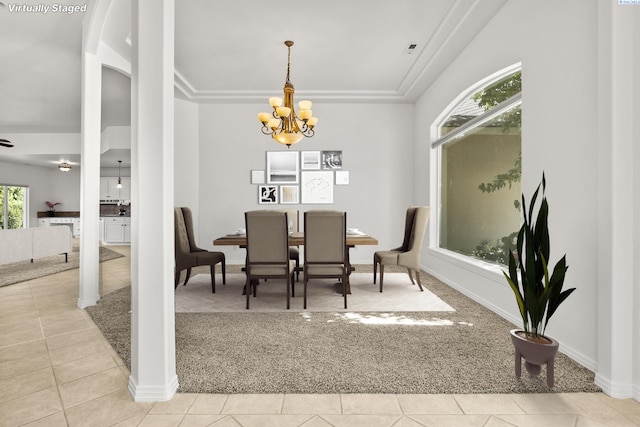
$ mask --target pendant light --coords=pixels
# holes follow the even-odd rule
[[[124,186],[122,186],[121,177],[121,165],[122,161],[120,160],[118,160],[119,165],[118,168],[119,169],[118,176],[117,188],[120,189]]]

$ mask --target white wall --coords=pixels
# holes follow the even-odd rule
[[[597,75],[596,1],[566,0],[561,2],[509,2],[486,28],[450,66],[416,104],[416,159],[418,166],[429,171],[416,170],[417,198],[427,193],[432,205],[437,203],[435,183],[435,152],[429,149],[429,126],[455,97],[475,82],[506,66],[521,61],[523,72],[522,110],[523,192],[529,197],[545,171],[547,179],[547,192],[550,208],[551,257],[554,264],[566,252],[569,268],[566,280],[566,287],[577,287],[577,291],[562,306],[551,321],[547,333],[561,341],[562,350],[591,369],[597,368],[596,335],[596,248],[595,229],[597,128],[596,99]],[[520,319],[512,293],[498,269],[474,268],[434,249],[436,219],[434,215],[431,230],[431,249],[423,253],[423,267],[453,286],[518,324]]]
[[[207,193],[200,195],[199,162],[199,149],[198,104],[176,99],[175,101],[174,154],[174,205],[190,207],[194,215],[194,227],[197,231],[200,221],[199,215],[200,197],[207,198]],[[197,243],[201,246],[210,243],[211,239],[207,237],[206,241],[198,239]]]
[[[244,211],[265,208],[298,208],[301,212],[301,230],[303,211],[314,209],[335,209],[347,211],[348,227],[359,228],[378,238],[380,246],[352,248],[351,261],[371,263],[375,249],[396,247],[402,243],[405,209],[412,204],[413,186],[413,172],[410,166],[413,161],[413,105],[329,104],[314,103],[314,112],[319,118],[315,136],[292,146],[289,150],[343,150],[343,170],[350,171],[350,185],[334,187],[334,205],[259,205],[257,199],[257,185],[250,184],[250,171],[266,169],[266,151],[288,150],[260,132],[257,113],[266,110],[268,104],[266,98],[264,104],[246,105],[233,104],[225,105],[200,105],[200,226],[199,243],[211,250],[213,238],[232,232],[237,228],[244,227]],[[244,249],[214,247],[227,253],[227,263],[244,263]]]
[[[37,227],[37,212],[48,210],[45,201],[58,202],[63,203],[55,208],[59,211],[80,211],[80,176],[78,167],[68,172],[61,172],[56,168],[34,166],[4,162],[0,162],[0,184],[29,186],[29,227]]]
[[[569,268],[565,285],[578,288],[554,316],[547,332],[561,341],[561,350],[596,372],[596,383],[612,396],[640,398],[640,333],[638,308],[640,304],[640,224],[636,214],[640,206],[640,181],[635,166],[640,160],[640,150],[637,143],[640,88],[635,78],[640,72],[640,46],[634,42],[640,35],[640,7],[619,5],[616,0],[595,1],[566,0],[561,2],[510,2],[423,96],[416,105],[416,199],[420,200],[424,190],[433,204],[437,203],[436,173],[437,165],[436,152],[429,149],[430,130],[419,127],[421,122],[432,123],[449,102],[469,85],[496,70],[516,61],[523,61],[523,190],[529,198],[544,170],[547,176],[553,263],[566,252]],[[473,265],[436,249],[434,217],[430,246],[422,261],[425,269],[517,324],[521,323],[512,295],[498,269]],[[419,170],[420,165],[427,165],[429,170]]]

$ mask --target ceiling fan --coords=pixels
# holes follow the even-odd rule
[[[14,147],[14,144],[9,141],[10,140],[0,138],[0,146],[7,147],[9,148]]]

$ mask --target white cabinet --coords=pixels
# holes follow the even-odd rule
[[[131,217],[103,217],[102,219],[104,223],[104,228],[103,243],[130,243],[131,239]]]
[[[118,177],[100,177],[100,200],[130,200],[131,196],[131,177],[121,177],[122,188],[118,189],[117,187],[118,181]]]
[[[59,226],[65,226],[69,227],[72,233],[73,237],[80,237],[81,231],[80,218],[74,217],[49,217],[45,218],[38,218],[38,227]]]
[[[73,230],[73,236],[75,237],[79,237],[81,233],[81,228],[80,219],[78,218],[73,218],[72,222],[73,226],[72,228]]]
[[[100,200],[118,200],[118,192],[117,185],[118,177],[100,177]]]

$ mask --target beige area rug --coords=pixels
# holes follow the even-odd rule
[[[73,252],[68,255],[68,262],[65,263],[64,255],[59,255],[35,259],[32,264],[29,260],[8,264],[0,265],[0,287],[6,286],[54,274],[73,269],[79,268],[79,248],[74,245]],[[104,247],[99,247],[99,262],[102,262],[122,257],[123,255]]]
[[[436,311],[445,312],[455,310],[429,290],[420,291],[417,285],[412,285],[406,273],[385,273],[384,292],[380,293],[378,284],[374,285],[372,279],[372,273],[353,273],[350,277],[352,294],[348,295],[348,309],[344,309],[340,285],[333,279],[316,279],[308,283],[307,311],[320,312],[350,312],[354,311],[379,312],[399,311],[404,312],[430,312]],[[209,274],[198,274],[192,277],[186,286],[181,284],[177,287],[175,295],[175,306],[178,313],[246,312],[246,296],[241,294],[246,280],[243,274],[227,274],[227,285],[222,285],[222,274],[216,274],[216,293],[211,293],[211,280]],[[257,297],[250,297],[250,312],[279,312],[286,311],[286,284],[284,280],[269,280],[258,285]],[[303,283],[302,279],[295,284],[295,297],[291,298],[291,312],[303,312]]]

